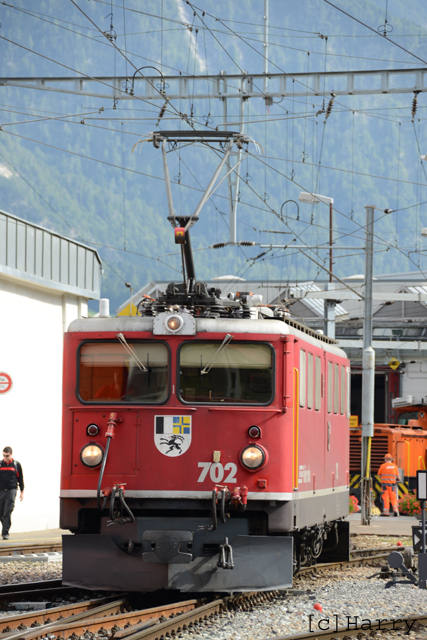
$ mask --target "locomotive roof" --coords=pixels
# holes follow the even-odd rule
[[[229,318],[196,318],[196,335],[204,333],[222,333],[231,332],[235,334],[252,334],[255,338],[257,334],[264,335],[293,335],[316,347],[320,347],[329,353],[342,357],[347,358],[346,353],[338,346],[338,342],[326,336],[317,333],[311,329],[289,318],[277,319],[251,319]],[[98,317],[75,320],[68,326],[68,332],[92,332],[96,333],[103,332],[153,332],[153,317],[141,317],[137,316],[129,317],[120,316],[113,318],[103,318]],[[189,336],[183,336],[185,340]],[[163,338],[168,336],[158,336]]]

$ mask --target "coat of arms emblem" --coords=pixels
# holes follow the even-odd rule
[[[154,434],[154,438],[157,449],[163,454],[169,457],[176,457],[182,455],[189,449],[191,442],[191,416],[175,416],[165,415],[163,416],[155,416]]]

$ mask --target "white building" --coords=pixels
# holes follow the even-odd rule
[[[0,449],[11,445],[14,457],[22,463],[25,483],[25,500],[21,503],[17,497],[10,533],[55,528],[59,527],[59,495],[61,448],[63,333],[71,321],[87,315],[87,299],[100,299],[101,262],[97,252],[86,246],[4,212],[0,212]]]

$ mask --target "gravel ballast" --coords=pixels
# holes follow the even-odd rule
[[[312,631],[314,639],[318,630],[329,630],[348,625],[350,629],[354,629],[354,622],[364,625],[369,634],[369,623],[376,625],[379,620],[387,620],[410,616],[427,615],[427,592],[408,584],[400,584],[385,590],[386,580],[377,578],[367,579],[380,570],[376,566],[350,567],[340,570],[332,569],[325,573],[305,575],[295,578],[294,583],[295,594],[285,594],[269,602],[255,606],[251,611],[225,611],[216,618],[179,634],[182,640],[198,637],[208,640],[262,640]],[[22,563],[3,564],[0,569],[0,585],[61,578],[61,563]],[[360,536],[353,547],[358,548],[389,546],[390,540]],[[412,638],[420,638],[415,629],[405,629],[392,635]],[[385,638],[391,635],[388,631],[371,633]],[[322,611],[314,610],[314,604],[321,604]],[[421,632],[424,639],[426,632]]]
[[[62,579],[62,562],[55,563],[37,562],[27,562],[23,561],[18,563],[2,563],[0,566],[0,585],[15,584],[25,582],[31,582],[58,579]]]
[[[294,589],[305,591],[304,595],[286,595],[263,605],[258,605],[250,612],[226,612],[208,626],[195,628],[193,631],[179,634],[179,638],[186,639],[198,637],[208,640],[264,640],[276,637],[313,632],[313,639],[320,630],[334,630],[338,622],[338,627],[347,626],[354,630],[354,622],[365,625],[365,630],[369,630],[370,622],[373,630],[378,621],[427,614],[427,591],[420,590],[412,585],[400,584],[385,591],[386,580],[375,578],[367,579],[380,569],[371,566],[357,568],[353,567],[316,576],[305,576],[294,580]],[[415,638],[416,633],[412,628],[407,635],[406,629],[394,634]],[[314,609],[314,604],[319,604],[323,607],[321,612]],[[382,638],[391,634],[379,632]]]

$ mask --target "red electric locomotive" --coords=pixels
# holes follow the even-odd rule
[[[290,319],[283,306],[265,307],[250,294],[224,294],[195,279],[189,231],[196,217],[170,216],[177,242],[181,244],[187,277],[182,284],[171,283],[162,297],[141,303],[136,317],[99,317],[73,321],[65,336],[61,500],[61,527],[74,533],[63,537],[63,583],[96,589],[143,590],[172,589],[188,592],[265,590],[290,587],[295,570],[320,558],[348,558],[349,470],[349,362],[337,343]]]
[[[346,523],[341,519],[348,514],[349,478],[348,452],[349,362],[334,342],[287,318],[282,308],[256,307],[257,320],[251,317],[251,296],[221,297],[219,291],[207,291],[203,283],[193,283],[194,294],[172,284],[159,301],[143,303],[141,316],[74,320],[65,336],[61,527],[76,534],[64,537],[64,583],[92,588],[133,590],[174,589],[185,591],[236,591],[290,587],[294,568],[320,557],[324,546],[345,557],[348,552]]]

